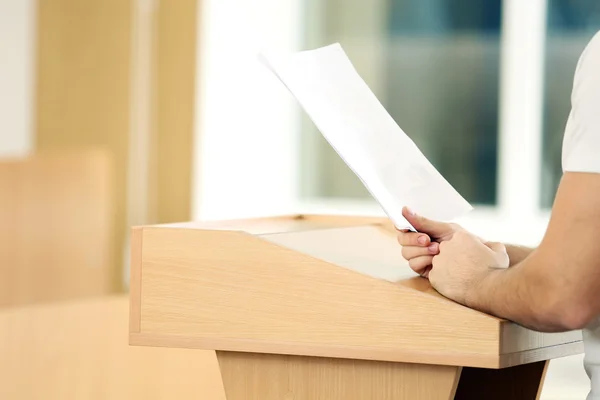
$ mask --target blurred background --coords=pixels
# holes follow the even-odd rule
[[[396,121],[455,188],[475,206],[475,211],[459,222],[491,239],[535,245],[543,234],[561,174],[560,157],[562,138],[570,107],[570,93],[577,61],[586,44],[600,28],[600,2],[593,0],[285,0],[0,0],[0,308],[0,320],[13,328],[31,327],[32,312],[41,330],[48,329],[47,316],[61,314],[66,325],[74,318],[97,324],[114,314],[122,316],[114,324],[115,342],[96,342],[97,351],[114,346],[126,353],[126,314],[130,228],[135,225],[309,212],[382,215],[382,211],[279,82],[257,62],[256,54],[263,50],[294,52],[339,42],[367,83]],[[553,362],[544,399],[584,398],[588,385],[578,357]],[[151,354],[127,355],[127,363],[153,364],[146,357],[174,357],[170,362],[198,363],[198,356],[181,361],[190,354]],[[14,368],[4,374],[5,398],[39,398],[18,392]],[[23,359],[17,333],[0,346],[0,357]],[[137,380],[159,382],[164,370],[146,370]],[[49,358],[58,347],[54,342],[29,351]],[[160,389],[149,389],[144,398],[162,398]],[[198,379],[190,379],[190,391],[197,390]],[[101,303],[67,303],[80,298]],[[14,314],[19,307],[30,307],[25,315]],[[64,302],[56,309],[43,308],[58,301]],[[83,379],[72,371],[63,376]],[[115,378],[114,389],[124,383]],[[177,375],[178,387],[186,388]]]

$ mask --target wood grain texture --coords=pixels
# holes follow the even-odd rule
[[[116,289],[112,284],[113,278],[111,237],[113,225],[113,212],[111,176],[111,160],[103,151],[43,152],[30,157],[0,161],[0,250],[0,306],[15,305],[105,294]]]
[[[394,234],[378,225],[355,226],[332,228],[257,235],[268,241],[333,264],[377,278],[405,284],[416,289],[418,281],[423,286],[418,289],[433,296],[443,297],[431,287],[428,280],[418,278],[403,258],[399,256],[401,249]],[[544,348],[547,354],[558,349],[560,345],[574,343],[581,344],[582,336],[580,331],[547,334],[533,331],[499,318],[502,335],[500,343],[501,365],[506,366],[536,361],[535,356],[541,354],[537,349]]]
[[[133,228],[131,238],[131,249],[130,272],[132,279],[130,279],[130,286],[129,297],[130,301],[129,328],[130,332],[140,333],[141,318],[140,314],[141,306],[141,288],[142,284],[141,279],[143,237],[141,228]]]
[[[36,151],[63,149],[100,148],[107,151],[114,165],[114,178],[111,183],[115,204],[113,212],[115,223],[110,237],[113,250],[111,265],[114,270],[112,285],[122,289],[121,275],[119,269],[125,236],[127,177],[131,109],[133,25],[133,0],[82,1],[78,0],[38,0],[37,5],[36,76],[35,139]]]
[[[316,230],[313,218],[301,217],[286,222],[285,218],[242,222],[240,230],[228,222],[226,229],[215,222],[216,230],[176,225],[143,227],[142,295],[140,305],[141,324],[139,333],[131,332],[131,344],[200,348],[216,350],[403,362],[494,368],[501,368],[581,352],[580,342],[576,334],[547,337],[541,334],[514,327],[511,323],[461,306],[441,296],[423,279],[414,277],[393,282],[376,279],[340,266],[345,252],[372,265],[390,261],[389,246],[379,246],[386,251],[369,252],[370,241],[360,235],[382,226],[373,220],[366,222],[365,228],[349,228],[354,234],[341,241],[334,239],[336,248],[322,252],[322,247],[332,245],[322,230],[338,222],[323,222]],[[286,228],[285,243],[273,243],[267,237],[280,235]],[[340,226],[355,227],[358,222],[351,219],[340,222]],[[394,236],[378,235],[377,240],[395,240]],[[250,234],[258,225],[261,236]],[[264,233],[267,225],[274,230],[272,234]],[[319,241],[312,240],[311,232],[319,236]]]
[[[516,400],[535,400],[539,399],[548,363],[547,360],[498,370],[471,368],[463,368],[455,398],[457,400],[485,399],[488,400],[503,400],[507,399]]]
[[[449,301],[439,296],[413,290],[405,286],[377,280],[264,241],[241,232],[144,228],[143,238],[141,334],[184,336],[228,346],[236,340],[254,344],[253,350],[262,344],[262,350],[304,355],[356,358],[376,357],[389,361],[406,361],[493,366],[498,364],[499,321]],[[214,347],[220,350],[229,350],[229,347]]]
[[[115,166],[112,187],[115,204],[114,214],[115,222],[111,236],[113,250],[114,286],[123,289],[122,257],[130,225],[187,220],[191,213],[191,178],[194,126],[197,24],[199,2],[195,0],[161,1],[117,0],[88,1],[72,0],[39,0],[37,4],[35,143],[37,150],[59,149],[102,148],[110,154]]]
[[[455,367],[340,359],[225,352],[217,352],[218,359],[226,394],[228,400],[280,400],[284,399],[303,400],[417,400],[421,399],[434,400],[453,400],[461,368]]]
[[[130,344],[142,346],[187,348],[194,349],[224,349],[240,352],[265,352],[266,345],[264,341],[222,338],[201,338],[190,336],[183,336],[130,333]],[[505,368],[580,354],[584,351],[582,342],[575,342],[543,348],[508,354],[501,354],[492,359],[486,355],[469,355],[468,360],[474,365],[492,369]],[[344,358],[351,354],[358,355],[359,359],[374,360],[389,360],[389,355],[383,350],[367,348],[328,347],[324,346],[318,349],[321,357]],[[400,353],[403,362],[412,363],[425,363],[443,365],[456,365],[456,355],[450,353],[433,354],[407,350]],[[303,354],[307,347],[301,343],[271,341],[267,344],[270,350],[266,353],[285,354]]]
[[[295,342],[250,340],[221,337],[198,337],[178,335],[164,335],[133,333],[130,336],[130,344],[141,346],[164,347],[199,349],[225,349],[229,351],[292,355],[317,354],[317,357],[362,359],[367,360],[391,360],[395,362],[420,363],[438,365],[455,365],[460,364],[460,360],[465,360],[471,364],[483,366],[487,368],[500,368],[506,365],[499,365],[499,358],[487,355],[471,354],[467,357],[463,355],[457,355],[450,353],[423,352],[422,350],[395,350],[393,355],[388,354],[391,350],[378,348],[377,346],[364,347],[352,346],[335,346],[307,344]]]
[[[345,215],[310,215],[298,214],[296,215],[283,215],[279,216],[258,218],[229,220],[207,221],[194,221],[168,224],[156,225],[156,227],[168,228],[212,230],[233,230],[242,231],[256,235],[294,232],[335,227],[375,225],[379,226],[391,232],[395,232],[395,229],[389,219],[381,217],[377,217]]]
[[[196,43],[200,30],[196,27],[199,20],[198,9],[201,5],[201,1],[195,0],[157,1],[157,38],[155,64],[155,83],[156,113],[154,121],[156,125],[155,165],[157,221],[162,222],[184,221],[190,219],[191,215],[194,126],[196,118],[196,74],[198,70],[196,64]]]
[[[125,295],[90,300],[5,309],[0,312],[0,399],[15,400],[58,400],[71,399],[102,400],[155,400],[180,399],[225,400],[218,364],[214,352],[196,350],[132,347],[127,344],[128,300]]]

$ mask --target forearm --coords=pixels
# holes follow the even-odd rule
[[[527,247],[522,246],[505,244],[506,250],[509,256],[510,262],[510,268],[524,261],[535,249]]]
[[[467,306],[514,322],[533,330],[545,332],[559,332],[577,329],[573,324],[567,297],[559,290],[554,277],[550,274],[540,273],[540,267],[533,265],[536,260],[528,259],[510,268],[492,270],[481,280],[479,285],[474,286],[467,295],[466,300]]]

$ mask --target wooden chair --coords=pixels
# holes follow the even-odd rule
[[[114,257],[111,243],[113,210],[111,166],[109,157],[101,150],[54,152],[38,154],[25,158],[0,161],[0,306],[16,305],[99,295],[109,293],[114,285]]]

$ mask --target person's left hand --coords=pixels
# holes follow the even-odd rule
[[[433,258],[431,271],[429,273],[429,279],[433,287],[442,295],[464,305],[468,305],[467,296],[470,290],[483,281],[494,269],[505,268],[509,267],[509,258],[504,245],[500,243],[484,243],[477,237],[465,231],[457,231],[451,239],[440,244],[439,254]]]

